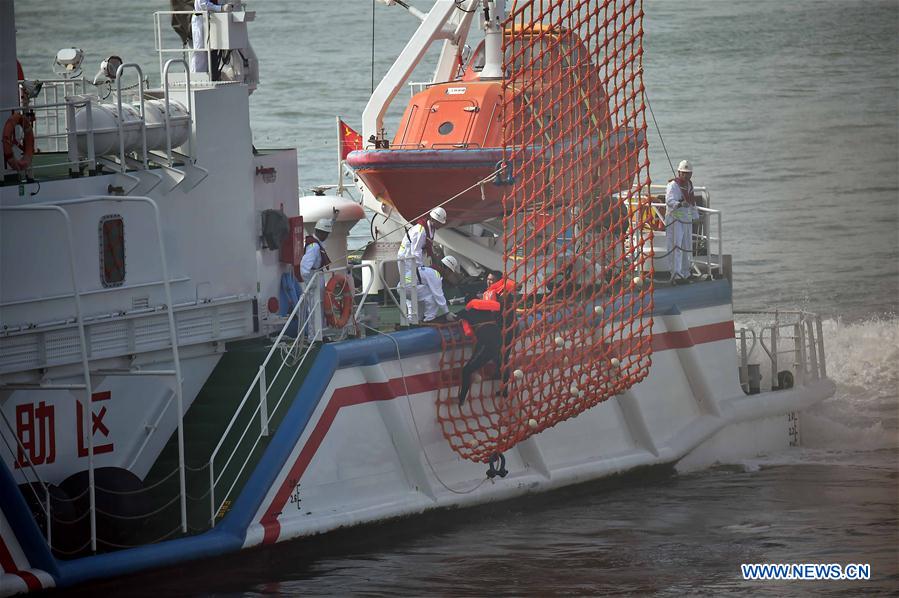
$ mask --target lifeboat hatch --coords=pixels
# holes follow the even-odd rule
[[[432,104],[427,113],[418,143],[423,147],[443,148],[468,147],[471,126],[475,116],[479,110],[477,104],[471,100],[457,99],[441,99]]]

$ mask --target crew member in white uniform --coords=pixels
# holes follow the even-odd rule
[[[206,16],[202,14],[193,14],[191,21],[193,48],[196,50],[204,50],[206,39],[205,24]],[[233,9],[233,3],[218,4],[218,0],[194,0],[194,9],[196,13],[207,12],[231,12]],[[207,57],[207,52],[193,52],[190,57],[191,71],[195,73],[207,72],[208,68]]]
[[[423,305],[424,322],[432,322],[439,319],[444,319],[451,322],[457,318],[450,311],[443,290],[443,277],[435,268],[424,266],[417,267],[419,281],[417,287],[418,300]],[[460,271],[458,260],[452,256],[445,256],[441,261],[444,267],[456,274]]]
[[[304,323],[308,317],[309,322],[306,328],[306,336],[310,341],[315,340],[317,335],[322,329],[322,303],[324,295],[325,285],[324,275],[320,276],[312,289],[308,284],[315,272],[325,268],[330,264],[330,260],[323,246],[324,242],[333,229],[333,221],[329,219],[321,219],[315,223],[313,235],[306,237],[304,253],[300,265],[300,277],[304,294],[308,295],[304,302],[304,313],[300,315]],[[317,293],[317,298],[309,293]]]
[[[413,322],[413,307],[411,291],[417,285],[415,272],[417,267],[425,265],[424,256],[425,252],[433,259],[433,240],[436,230],[442,225],[446,223],[447,218],[446,211],[439,206],[431,210],[427,218],[421,218],[408,230],[400,244],[397,256],[401,277],[400,283],[403,288],[406,300],[407,316],[409,320]]]
[[[691,274],[693,220],[698,217],[698,212],[695,206],[694,190],[691,181],[692,167],[689,161],[683,159],[678,166],[677,176],[668,183],[666,190],[666,203],[667,207],[665,217],[667,249],[671,275],[671,279],[674,284],[679,284],[688,280]]]

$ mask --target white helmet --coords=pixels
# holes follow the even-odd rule
[[[333,232],[333,221],[330,219],[321,219],[316,222],[314,229],[319,231],[329,233]]]
[[[441,261],[441,263],[455,273],[460,273],[460,266],[458,260],[454,257],[449,255],[444,257]]]
[[[687,160],[682,160],[679,164],[677,168],[678,172],[685,172],[692,173],[693,171],[691,163]]]
[[[446,224],[447,219],[447,215],[445,209],[438,206],[431,210],[428,216],[433,220],[441,224]]]

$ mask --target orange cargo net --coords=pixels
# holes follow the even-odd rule
[[[504,338],[511,340],[507,358],[498,370],[487,365],[461,408],[457,403],[459,371],[471,352],[469,339],[448,329],[442,330],[443,348],[437,417],[447,441],[460,456],[482,463],[530,436],[570,418],[633,386],[647,375],[651,362],[652,318],[652,263],[640,249],[651,242],[652,228],[642,221],[651,213],[642,71],[642,4],[640,0],[518,0],[504,24],[504,157],[512,177],[503,199],[504,258],[506,275],[516,283],[518,292],[504,303]]]

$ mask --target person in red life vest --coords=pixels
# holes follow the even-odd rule
[[[322,245],[333,229],[333,221],[329,219],[322,219],[315,223],[313,234],[306,237],[304,247],[304,253],[300,265],[300,281],[303,285],[304,294],[309,293],[317,293],[317,297],[311,295],[306,299],[304,321],[309,320],[306,330],[306,336],[311,341],[315,340],[322,329],[322,315],[321,304],[324,296],[325,284],[324,276],[319,276],[313,288],[309,288],[309,283],[315,272],[327,268],[331,261]]]
[[[443,276],[437,269],[427,266],[418,266],[417,271],[418,281],[417,292],[419,302],[423,305],[424,323],[452,322],[456,320],[456,316],[450,311],[443,289]],[[450,271],[458,274],[460,270],[459,261],[454,256],[445,256],[441,261],[442,266]]]
[[[666,236],[666,242],[672,284],[681,284],[687,282],[691,274],[693,220],[698,217],[691,178],[692,174],[692,167],[689,161],[683,159],[678,166],[677,176],[668,183],[666,190],[666,212],[665,216]]]
[[[401,278],[400,283],[404,290],[406,299],[407,318],[413,322],[413,307],[411,293],[412,289],[416,284],[416,268],[425,265],[424,258],[425,253],[434,261],[433,246],[434,235],[437,229],[446,223],[447,219],[446,211],[441,207],[436,207],[430,211],[428,217],[422,217],[407,231],[400,245],[397,257]]]
[[[463,405],[471,387],[472,375],[488,363],[493,362],[499,371],[503,371],[503,364],[513,343],[511,334],[504,336],[503,331],[505,326],[504,313],[504,303],[514,291],[514,285],[509,280],[507,285],[494,290],[494,299],[481,298],[469,301],[464,311],[458,315],[463,322],[463,329],[467,335],[476,337],[472,355],[462,368],[462,377],[458,399],[459,405]],[[507,381],[507,375],[503,372],[503,383]],[[501,277],[494,285],[504,281]]]
[[[502,293],[514,293],[515,285],[511,280],[504,278],[503,273],[498,271],[490,271],[487,276],[487,287],[480,297],[486,300],[496,300]]]

